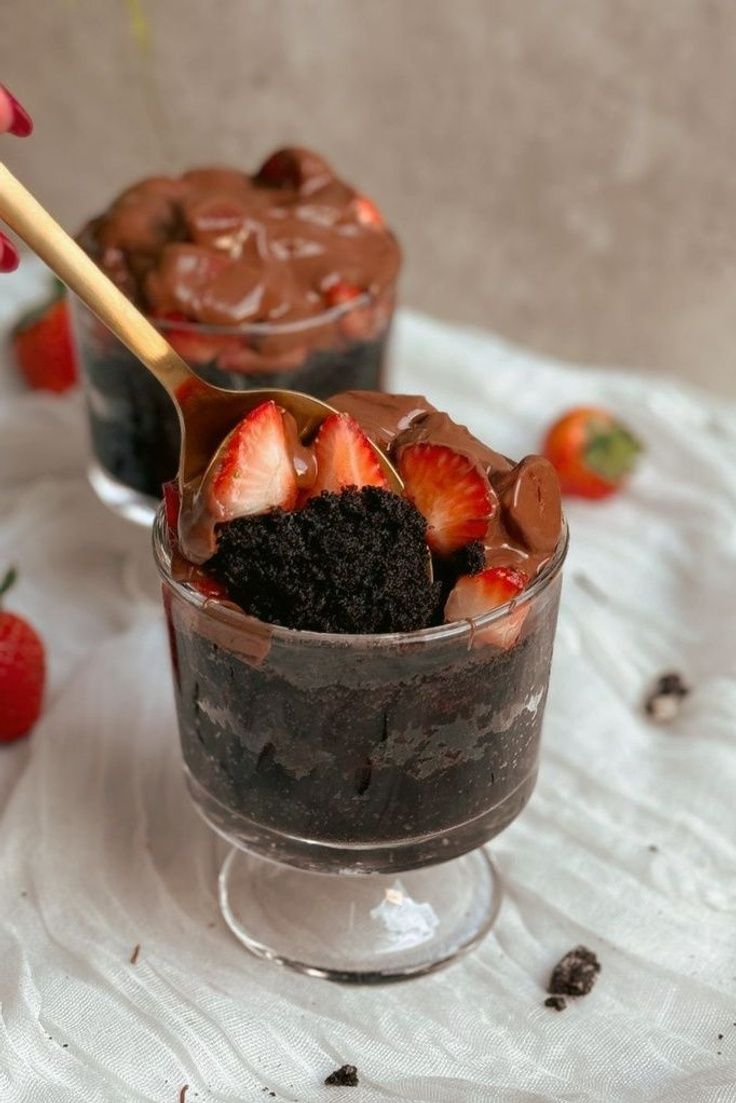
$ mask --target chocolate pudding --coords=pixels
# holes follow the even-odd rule
[[[235,390],[271,387],[299,390],[323,398],[343,388],[379,388],[400,263],[399,245],[373,203],[335,175],[330,166],[310,150],[286,149],[274,154],[253,174],[222,168],[194,169],[178,178],[152,177],[128,188],[80,233],[80,242],[111,279],[154,321],[191,367],[210,383]],[[95,460],[109,477],[140,494],[160,498],[162,483],[175,476],[180,432],[175,412],[164,390],[123,346],[80,304],[74,300],[75,332],[85,379]]]

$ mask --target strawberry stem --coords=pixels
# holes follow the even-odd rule
[[[590,436],[584,452],[585,462],[590,469],[609,482],[615,483],[630,473],[634,468],[638,454],[643,450],[640,442],[626,429],[620,425],[615,425],[603,432],[592,426]]]
[[[18,577],[18,573],[15,567],[10,567],[0,582],[0,599],[12,588]]]

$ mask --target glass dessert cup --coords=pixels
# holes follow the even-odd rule
[[[272,387],[296,390],[324,399],[344,389],[381,389],[387,344],[394,306],[393,289],[375,298],[366,293],[306,320],[287,323],[256,323],[239,327],[209,326],[194,322],[151,319],[191,367],[207,381],[224,388],[243,390]],[[77,354],[87,402],[92,450],[89,479],[98,497],[117,514],[149,528],[161,497],[162,484],[175,476],[178,464],[179,426],[175,409],[160,384],[75,296],[71,296],[71,309]]]
[[[209,601],[185,581],[186,573],[172,557],[162,510],[154,526],[154,555],[162,578],[185,776],[195,806],[210,826],[232,846],[218,879],[221,910],[233,933],[252,953],[313,975],[340,981],[371,983],[403,979],[439,968],[476,945],[491,928],[500,904],[502,887],[483,846],[517,817],[534,791],[567,534],[565,529],[553,558],[516,602],[476,619],[403,634],[350,636],[322,634],[264,625],[232,605]],[[487,639],[510,621],[520,629],[515,645],[502,651]]]

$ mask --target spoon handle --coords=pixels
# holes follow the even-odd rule
[[[178,406],[177,391],[185,381],[197,378],[162,335],[114,284],[0,161],[0,217],[89,308],[152,373],[166,389]]]

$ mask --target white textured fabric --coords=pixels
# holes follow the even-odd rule
[[[0,400],[0,562],[18,561],[23,575],[12,604],[41,627],[49,646],[51,686],[45,715],[28,743],[0,753],[0,1100],[4,1103],[176,1103],[185,1083],[187,1103],[229,1103],[272,1098],[305,1102],[339,1098],[321,1079],[345,1060],[359,1065],[361,1087],[340,1093],[356,1103],[529,1103],[542,1100],[701,1103],[736,1101],[736,586],[736,409],[678,384],[566,367],[514,350],[493,338],[404,313],[398,327],[393,388],[425,393],[501,450],[518,456],[535,448],[545,422],[568,405],[595,400],[620,411],[648,445],[632,489],[608,505],[570,505],[572,535],[538,788],[524,815],[492,845],[506,882],[506,899],[495,931],[473,956],[433,977],[376,990],[347,989],[290,974],[251,958],[233,939],[218,916],[214,881],[222,848],[191,808],[182,780],[164,634],[158,611],[131,598],[124,571],[148,539],[98,506],[83,477],[86,448],[81,400],[4,395]],[[603,971],[593,992],[560,1014],[543,1007],[544,985],[554,962],[578,941],[597,950]],[[680,670],[695,687],[674,724],[657,728],[644,719],[640,701],[650,679],[668,667]],[[4,310],[27,292],[22,279],[3,280]],[[128,962],[134,944],[142,946],[136,966]]]

